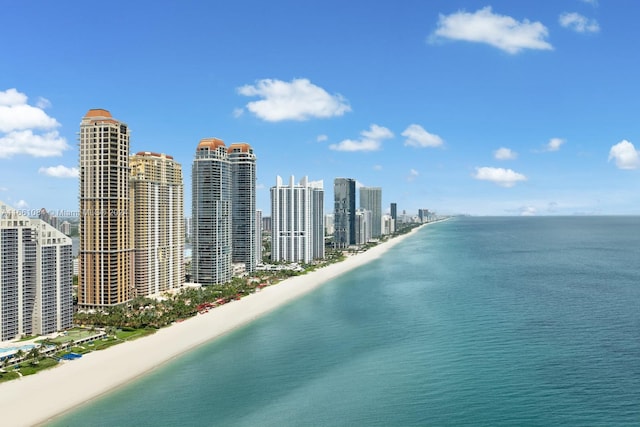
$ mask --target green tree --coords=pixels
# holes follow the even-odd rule
[[[33,365],[37,365],[39,363],[40,357],[40,352],[39,347],[34,346],[28,353],[26,357],[28,358],[26,359],[30,359],[30,363]]]

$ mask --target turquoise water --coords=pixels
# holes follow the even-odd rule
[[[252,324],[192,352],[128,386],[83,407],[50,425],[63,426],[502,426],[597,426],[640,425],[640,217],[561,217],[555,218],[459,218],[425,227],[388,252],[383,259],[353,271]]]

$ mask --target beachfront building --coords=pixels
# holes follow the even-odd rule
[[[68,236],[71,234],[71,223],[65,220],[60,225],[59,230],[64,234]]]
[[[325,237],[324,212],[324,189],[323,180],[317,181],[309,182],[311,203],[311,209],[312,221],[311,225],[312,251],[312,259],[323,259],[325,256]]]
[[[358,209],[356,212],[356,224],[355,228],[356,234],[356,244],[361,245],[365,244],[372,239],[372,215],[371,211],[363,209]]]
[[[134,282],[137,297],[155,294],[182,286],[185,280],[184,263],[184,212],[182,167],[172,157],[165,154],[149,152],[140,152],[130,157],[131,180],[130,185],[135,255],[134,270]]]
[[[192,218],[190,217],[185,217],[184,220],[184,226],[185,234],[185,238],[190,240],[192,235]]]
[[[249,273],[253,272],[259,259],[256,250],[256,156],[251,146],[246,143],[232,143],[228,149],[228,156],[231,168],[232,208],[232,263],[244,263],[245,271]]]
[[[334,215],[333,213],[329,213],[324,215],[325,232],[325,236],[332,236],[334,233]]]
[[[262,221],[262,227],[263,231],[267,233],[271,233],[272,229],[272,220],[270,216],[266,217],[263,216]]]
[[[371,212],[371,238],[379,238],[382,234],[382,189],[379,187],[361,187],[359,191],[360,195],[360,208]]]
[[[308,181],[307,177],[302,178],[297,185],[292,175],[288,185],[284,184],[282,179],[279,175],[276,180],[276,185],[271,188],[271,215],[272,221],[271,260],[277,262],[282,261],[308,263],[315,259],[324,257],[324,239],[323,206],[324,193],[322,181]]]
[[[390,203],[390,214],[391,218],[395,221],[397,220],[397,203],[392,203],[394,202]]]
[[[129,182],[130,177],[129,164],[130,131],[126,124],[114,119],[109,111],[102,109],[91,109],[81,121],[79,139],[80,152],[79,173],[80,196],[78,304],[80,308],[96,308],[119,304],[130,300],[134,295],[133,270],[134,251],[131,229]]]
[[[435,216],[433,212],[432,212],[428,209],[418,209],[418,218],[420,223],[424,223],[429,222],[434,220]]]
[[[394,233],[395,231],[395,222],[391,216],[384,214],[382,218],[382,231],[383,235],[389,235]]]
[[[49,224],[39,219],[30,219],[0,201],[0,341],[10,340],[25,335],[42,335],[72,327],[73,305],[72,295],[73,267],[72,242],[70,238]]]
[[[334,245],[336,248],[343,249],[356,244],[355,222],[356,206],[356,183],[354,179],[348,178],[336,178],[334,181]]]
[[[262,263],[263,250],[262,235],[262,210],[258,209],[255,214],[256,218],[255,219],[256,228],[255,245],[255,256],[258,265]]]
[[[222,140],[215,138],[206,138],[201,140],[196,149],[195,157],[192,166],[192,225],[193,229],[192,244],[192,281],[205,285],[211,285],[222,284],[230,281],[233,273],[232,266],[232,194],[231,167],[227,148]]]

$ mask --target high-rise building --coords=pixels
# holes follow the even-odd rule
[[[101,109],[91,109],[80,123],[80,158],[79,167],[80,198],[78,303],[80,308],[94,308],[115,305],[129,300],[134,296],[133,273],[133,263],[134,253],[131,229],[129,182],[130,177],[129,160],[130,133],[127,125],[114,119],[108,110]]]
[[[360,187],[360,208],[367,210],[371,212],[371,238],[379,238],[382,234],[381,230],[382,226],[382,189],[379,187]]]
[[[395,202],[390,204],[390,215],[393,223],[393,227],[394,233],[396,229],[397,231],[398,224],[397,205]]]
[[[428,210],[430,209],[418,209],[418,214],[419,222],[423,223],[428,222],[433,220],[433,213]]]
[[[325,256],[325,244],[324,205],[324,191],[323,180],[318,181],[313,181],[308,183],[310,188],[311,208],[312,222],[311,226],[312,240],[312,258],[317,259],[323,259]]]
[[[386,214],[382,217],[383,228],[382,231],[384,235],[389,235],[394,233],[395,231],[395,222],[391,216]]]
[[[334,213],[332,212],[324,215],[325,233],[326,236],[334,235]]]
[[[262,263],[263,244],[262,239],[262,210],[257,209],[255,215],[256,232],[255,241],[255,253],[257,265]]]
[[[254,271],[258,260],[256,253],[256,157],[250,145],[246,143],[232,143],[228,149],[228,156],[231,167],[232,207],[232,262],[237,263],[244,263],[245,271],[250,273]]]
[[[322,181],[309,182],[306,176],[301,180],[299,184],[295,184],[294,177],[291,177],[288,185],[284,185],[282,178],[278,175],[275,186],[271,188],[271,212],[272,224],[271,259],[276,262],[281,261],[310,263],[314,258],[324,258],[324,239],[323,206],[324,191]]]
[[[184,220],[185,238],[186,238],[190,240],[192,235],[192,218],[190,217],[185,217]]]
[[[184,221],[183,182],[181,165],[168,155],[149,152],[140,152],[130,157],[131,178],[130,187],[132,210],[134,246],[135,250],[134,281],[137,296],[145,296],[180,287],[185,282],[185,276],[183,260],[184,254]]]
[[[66,221],[63,221],[60,225],[60,231],[64,234],[68,236],[71,234],[71,226],[70,222]]]
[[[264,232],[271,233],[272,229],[272,220],[270,216],[268,216],[262,218],[262,227]]]
[[[197,147],[192,167],[192,225],[193,229],[192,246],[192,281],[206,285],[224,284],[232,279],[232,206],[231,167],[228,155],[228,150],[223,141],[216,138],[207,138],[201,140]]]
[[[355,222],[356,206],[356,183],[354,179],[346,178],[336,178],[334,181],[334,247],[343,249],[356,244]]]
[[[73,267],[72,240],[50,225],[39,219],[31,219],[0,202],[0,341],[10,340],[23,335],[42,335],[72,327],[73,304],[72,295]]]
[[[371,240],[372,236],[371,232],[372,228],[372,215],[371,211],[364,209],[357,209],[356,214],[356,244],[361,245],[365,244]]]

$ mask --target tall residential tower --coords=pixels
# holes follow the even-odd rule
[[[348,178],[336,178],[334,181],[334,245],[336,248],[343,249],[356,244],[355,218],[356,212],[356,183],[354,179]]]
[[[79,138],[80,144],[79,180],[80,188],[80,196],[78,306],[82,308],[94,308],[119,304],[131,299],[134,295],[133,272],[133,263],[134,253],[131,229],[129,182],[130,177],[129,164],[129,145],[130,133],[127,125],[114,119],[108,110],[101,109],[91,109],[81,121]]]
[[[0,341],[10,340],[23,335],[43,335],[71,327],[73,311],[72,289],[73,275],[73,259],[71,239],[50,225],[39,219],[31,219],[0,202]]]
[[[382,228],[382,189],[379,187],[360,187],[360,208],[371,212],[371,238],[379,238],[382,234],[381,230]]]
[[[254,272],[258,261],[256,249],[256,157],[250,145],[245,143],[232,143],[228,149],[228,155],[231,167],[232,207],[232,262],[237,263],[244,263],[246,272]]]
[[[272,229],[271,260],[276,261],[298,262],[309,263],[314,259],[324,258],[324,239],[323,206],[324,193],[322,181],[311,182],[305,177],[296,185],[292,175],[288,185],[283,184],[282,178],[277,176],[276,186],[271,188],[271,207]]]
[[[133,220],[133,232],[135,253],[134,276],[136,295],[144,296],[179,287],[185,282],[185,276],[183,259],[184,255],[184,227],[183,182],[181,165],[174,160],[172,156],[150,152],[140,152],[130,158],[131,177],[130,186]]]
[[[192,281],[206,285],[224,284],[232,279],[232,202],[231,169],[227,148],[222,140],[215,138],[207,138],[201,140],[197,147],[192,167],[192,225],[193,229],[192,244]]]

